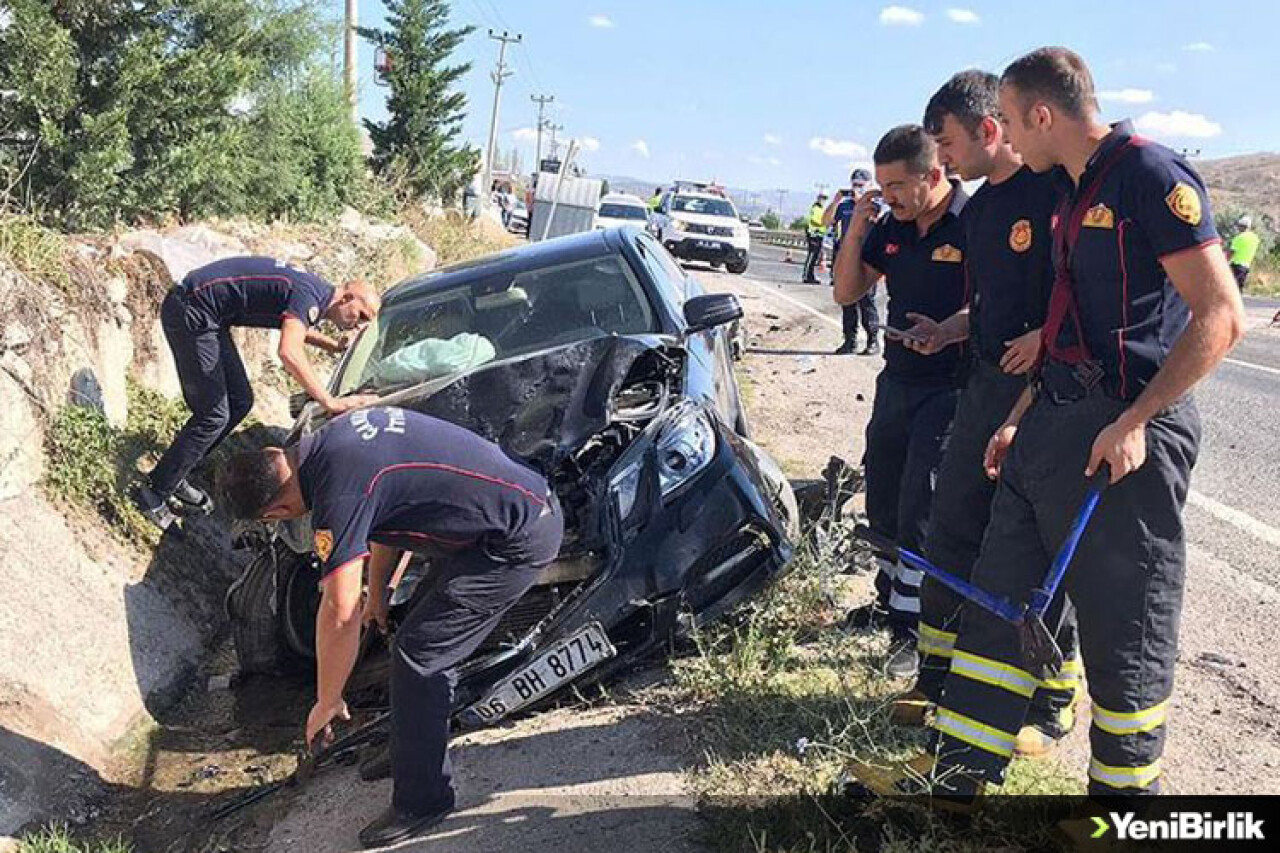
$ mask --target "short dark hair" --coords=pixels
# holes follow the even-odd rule
[[[1029,53],[1010,64],[1002,73],[1001,84],[1014,86],[1022,97],[1024,114],[1032,101],[1041,100],[1056,106],[1075,119],[1085,119],[1098,111],[1094,82],[1088,66],[1078,54],[1064,47],[1043,47]]]
[[[929,134],[936,135],[941,133],[945,117],[951,114],[973,137],[985,118],[999,116],[999,78],[991,73],[975,69],[960,72],[952,76],[931,98],[924,113],[923,126]]]
[[[218,474],[216,488],[222,506],[226,508],[235,519],[257,519],[276,496],[284,484],[273,462],[274,451],[279,452],[281,448],[265,448],[261,450],[235,454]]]
[[[892,128],[881,138],[873,154],[873,161],[878,166],[900,161],[905,163],[908,169],[917,174],[926,174],[937,164],[937,144],[921,125],[907,124]]]

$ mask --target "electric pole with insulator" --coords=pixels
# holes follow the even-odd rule
[[[505,51],[509,43],[519,43],[523,40],[521,34],[510,35],[504,30],[500,35],[489,29],[488,36],[492,39],[500,42],[500,51],[496,67],[491,74],[495,87],[495,91],[485,160],[481,198],[487,201],[492,183],[492,174],[502,86],[505,79],[513,75],[505,63]]]
[[[546,122],[544,115],[546,104],[554,102],[555,99],[553,95],[532,95],[530,100],[538,104],[538,116],[536,128],[537,136],[535,166],[535,171],[540,171],[540,167],[542,156],[542,136]]]

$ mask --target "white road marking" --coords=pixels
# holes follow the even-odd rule
[[[767,296],[781,299],[809,313],[838,330],[842,328],[841,322],[826,315],[801,301],[787,295],[778,290],[772,289],[750,278],[740,278],[739,281],[752,285]]]
[[[1277,375],[1280,375],[1280,369],[1264,366],[1241,360],[1232,358],[1225,358],[1223,362],[1237,366],[1244,367]]]
[[[1195,490],[1191,490],[1188,495],[1188,503],[1201,509],[1218,519],[1276,548],[1280,548],[1280,530],[1239,510],[1215,500]]]

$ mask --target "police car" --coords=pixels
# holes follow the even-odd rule
[[[678,259],[705,262],[735,274],[741,274],[747,270],[750,245],[749,227],[741,219],[731,200],[722,194],[709,189],[687,188],[679,182],[675,188],[664,194],[657,210],[653,215],[653,230],[665,248]]]

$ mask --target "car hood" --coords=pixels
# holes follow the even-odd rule
[[[614,396],[641,355],[673,345],[673,339],[659,335],[609,336],[584,340],[485,365],[455,377],[423,383],[385,396],[381,403],[413,409],[465,427],[547,473],[610,423]]]
[[[728,227],[736,230],[736,226],[741,225],[740,221],[732,217],[680,212],[673,212],[668,215],[673,219],[696,224],[713,226]]]

